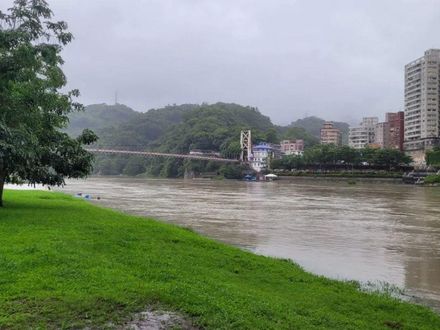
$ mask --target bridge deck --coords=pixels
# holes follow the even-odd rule
[[[233,163],[237,163],[240,161],[236,159],[221,158],[209,156],[195,155],[187,154],[165,153],[158,152],[140,151],[121,150],[96,148],[94,149],[87,148],[86,150],[92,153],[114,154],[129,155],[138,155],[146,157],[166,157],[186,159],[204,160],[211,161],[226,162]]]

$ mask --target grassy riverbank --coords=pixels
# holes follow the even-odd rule
[[[199,326],[207,328],[268,329],[440,329],[440,317],[426,308],[397,301],[388,297],[359,292],[356,284],[339,282],[310,274],[290,262],[259,256],[209,240],[190,231],[144,218],[125,215],[111,210],[100,208],[62,194],[42,192],[6,191],[6,208],[0,210],[0,328],[62,328],[103,327],[107,324],[122,324],[134,313],[145,310],[150,306],[179,311]]]

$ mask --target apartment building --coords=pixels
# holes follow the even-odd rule
[[[252,153],[251,157],[250,162],[251,167],[257,172],[261,172],[262,171],[270,168],[270,164],[271,160],[276,159],[281,159],[281,149],[280,145],[264,142],[260,143],[252,147]]]
[[[301,138],[296,140],[285,140],[281,141],[280,145],[281,149],[281,153],[287,155],[303,155],[304,149],[304,142]]]
[[[343,145],[342,144],[342,136],[341,131],[337,128],[333,126],[335,125],[331,122],[325,122],[323,126],[320,131],[320,138],[321,144],[333,144],[337,146]]]
[[[364,117],[362,121],[358,127],[351,127],[349,131],[349,146],[357,149],[361,149],[366,147],[371,144],[375,143],[376,126],[379,122],[378,117]]]
[[[392,113],[386,113],[385,121],[388,123],[389,127],[388,148],[395,149],[399,149],[397,150],[403,151],[404,136],[404,112],[402,111]]]
[[[417,161],[424,156],[425,150],[431,148],[436,145],[440,144],[440,106],[439,102],[440,96],[440,49],[431,49],[426,51],[424,56],[410,63],[405,66],[405,101],[404,124],[404,149]]]
[[[383,122],[376,124],[374,142],[375,145],[380,148],[388,148],[389,146],[390,132],[390,126],[388,122]]]
[[[404,122],[404,111],[394,113],[390,112],[386,113],[385,118],[385,122],[381,122],[376,125],[374,141],[373,145],[380,148],[387,148],[394,149],[403,150],[403,144]]]

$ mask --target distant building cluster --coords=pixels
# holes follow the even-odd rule
[[[404,151],[413,158],[416,163],[423,163],[426,151],[440,145],[440,49],[429,49],[422,57],[405,65],[405,78],[404,111],[386,113],[384,122],[379,122],[378,117],[365,117],[357,127],[351,127],[349,131],[349,146],[356,148],[374,147],[381,148],[390,148]],[[325,143],[323,137],[321,129],[321,142]]]
[[[430,49],[421,57],[405,66],[405,78],[404,111],[391,112],[385,113],[385,121],[379,122],[379,117],[364,117],[358,126],[349,128],[348,141],[349,146],[358,149],[367,147],[393,149],[404,151],[413,158],[416,163],[423,163],[426,151],[440,145],[440,49]],[[270,168],[270,159],[280,159],[283,155],[303,155],[304,147],[304,140],[285,140],[278,144],[262,143],[252,146],[252,154],[250,160],[252,168],[258,172]],[[336,146],[342,146],[342,133],[332,122],[325,122],[320,131],[320,144],[332,144]]]
[[[378,117],[365,117],[357,127],[351,127],[349,131],[349,146],[358,149],[369,147],[378,148],[387,148],[403,150],[404,134],[404,112],[400,111],[400,112],[391,113],[386,113],[385,122],[379,122]]]
[[[276,144],[264,142],[257,144],[252,146],[252,154],[250,158],[250,162],[251,166],[257,173],[270,168],[270,164],[271,160],[280,159],[285,155],[303,155],[304,149],[304,142],[301,138],[296,140],[283,140],[280,144]]]

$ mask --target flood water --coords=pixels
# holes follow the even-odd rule
[[[70,193],[83,192],[102,199],[96,203],[135,214],[149,216],[180,225],[190,227],[209,237],[247,249],[259,254],[292,259],[309,271],[339,279],[351,279],[363,282],[387,282],[405,289],[405,294],[440,311],[440,188],[421,187],[401,184],[367,182],[350,185],[342,181],[300,179],[267,183],[205,180],[157,180],[114,177],[100,178],[91,178],[85,181],[71,181],[63,190]]]

